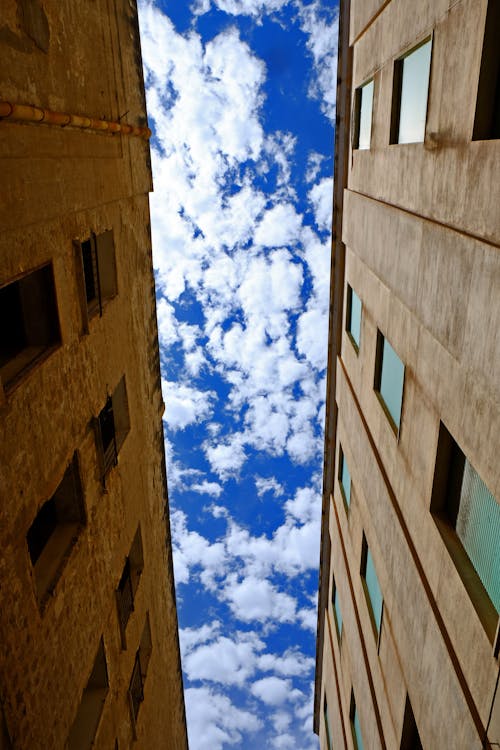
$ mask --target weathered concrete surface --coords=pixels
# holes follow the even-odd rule
[[[13,747],[29,750],[63,748],[91,670],[99,640],[103,635],[110,687],[94,742],[97,748],[128,748],[133,740],[128,687],[147,612],[151,623],[152,649],[137,726],[137,748],[187,748],[169,531],[161,415],[162,411],[148,199],[151,182],[148,145],[142,139],[82,132],[68,128],[0,122],[0,158],[2,178],[0,201],[0,286],[49,261],[53,266],[62,344],[0,399],[0,702]],[[138,125],[146,121],[136,10],[132,2],[5,1],[0,22],[1,88],[3,98],[96,117],[119,119]],[[43,609],[39,609],[25,536],[40,507],[56,489],[75,450],[79,456],[87,520]],[[111,228],[114,232],[118,295],[104,306],[103,316],[91,319],[89,335],[83,333],[74,242]],[[103,492],[91,422],[125,373],[131,428]],[[127,648],[122,651],[115,592],[139,522],[144,546],[144,567],[126,634]]]
[[[353,687],[365,748],[399,748],[407,692],[424,748],[482,748],[486,732],[490,743],[500,742],[499,662],[492,650],[499,617],[478,593],[474,603],[463,580],[466,564],[452,559],[430,509],[439,427],[442,421],[495,497],[500,501],[500,293],[500,140],[471,141],[487,4],[485,0],[464,1],[352,0],[350,38],[354,42],[353,89],[375,77],[371,148],[353,152],[344,200],[342,239],[346,247],[345,289],[349,283],[363,302],[359,354],[345,331],[336,365],[336,400],[339,412],[336,455],[333,477],[337,477],[340,444],[352,478],[350,509],[347,514],[338,479],[332,483],[328,530],[331,540],[331,563],[344,624],[340,646],[336,636],[331,601],[324,616],[334,636],[324,636],[322,689],[327,698],[334,747],[353,747],[348,707]],[[432,33],[434,39],[425,143],[389,146],[394,60]],[[400,433],[396,436],[374,390],[377,331],[384,333],[406,366]],[[380,640],[375,639],[360,574],[363,532],[368,542],[384,599]],[[319,741],[327,748],[322,714]]]

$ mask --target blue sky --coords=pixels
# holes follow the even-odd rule
[[[151,214],[165,413],[167,467],[190,750],[223,750],[227,748],[318,748],[312,729],[312,714],[318,569],[330,251],[334,104],[336,77],[337,12],[333,2],[282,0],[143,0],[139,3],[144,70],[150,123],[154,185]]]

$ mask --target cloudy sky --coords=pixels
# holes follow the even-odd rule
[[[331,213],[333,129],[335,106],[337,11],[331,0],[139,0],[142,46],[150,124],[154,183],[151,208],[165,410],[167,465],[190,750],[285,748],[311,750],[319,745],[312,731],[312,713],[320,520]]]

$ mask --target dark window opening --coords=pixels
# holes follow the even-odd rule
[[[140,578],[144,566],[142,540],[140,526],[136,532],[129,554],[126,560],[118,586],[117,593],[118,616],[119,620],[122,643],[122,647],[126,649],[126,641],[125,634],[127,623],[134,609],[134,601]]]
[[[145,623],[136,657],[132,674],[129,686],[129,696],[134,732],[140,707],[144,699],[144,686],[152,650],[151,630],[150,627],[149,614],[147,614]]]
[[[431,505],[431,511],[444,541],[467,591],[491,641],[493,642],[500,609],[500,557],[498,553],[498,540],[500,536],[500,504],[490,491],[442,422],[439,433]]]
[[[406,701],[402,732],[400,750],[423,750],[410,701],[407,695]]]
[[[45,596],[54,586],[82,527],[85,523],[85,513],[79,473],[77,455],[75,454],[60,483],[51,498],[41,506],[26,536],[28,549],[32,565],[36,592],[40,601],[44,600]]]
[[[498,42],[500,26],[500,3],[496,0],[489,0],[486,18],[477,98],[473,134],[473,140],[500,139],[500,47]]]
[[[80,243],[76,243],[77,263],[81,277],[82,293],[82,310],[84,331],[88,333],[88,322],[96,314],[102,316],[104,303],[117,295],[115,252],[113,231],[109,230],[98,235],[92,234],[90,238]]]
[[[102,637],[88,682],[83,692],[81,702],[68,738],[68,750],[90,750],[93,744],[108,691],[109,685],[106,658]]]
[[[45,352],[61,342],[53,273],[50,264],[0,289],[0,359],[0,376],[4,386],[9,386]]]
[[[112,396],[108,397],[104,407],[95,421],[96,437],[101,464],[103,480],[112,468],[117,464],[119,451],[130,429],[130,424],[127,393],[126,391],[125,376],[123,376],[115,389]]]

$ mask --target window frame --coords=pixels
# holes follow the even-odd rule
[[[350,701],[349,716],[352,736],[354,748],[356,750],[364,750],[364,745],[362,737],[361,724],[359,717],[359,713],[357,709],[353,688],[351,688],[351,696]],[[358,741],[358,738],[356,728],[356,719],[357,717],[359,728],[359,733],[361,737],[361,745]]]
[[[90,232],[89,236],[83,240],[74,241],[75,258],[78,292],[80,303],[82,322],[82,331],[84,335],[89,333],[91,320],[97,317],[102,317],[107,304],[118,295],[118,278],[116,260],[116,249],[113,228],[98,233]],[[97,295],[90,302],[87,298],[87,288],[84,257],[84,246],[88,243],[90,248],[93,280]],[[106,256],[109,251],[109,257]]]
[[[360,573],[364,592],[367,604],[371,622],[377,645],[377,654],[379,650],[383,623],[384,609],[384,598],[382,590],[376,570],[374,561],[364,532],[363,532],[361,556],[361,560]],[[366,577],[366,573],[368,558],[369,553],[373,563],[373,568],[377,584],[382,601],[381,605],[380,618],[378,625],[376,620],[375,613]]]
[[[104,708],[109,691],[109,675],[104,638],[101,636],[91,672],[81,696],[79,705],[69,733],[67,744],[68,750],[89,750],[94,746],[94,742],[97,735],[103,714]],[[88,726],[88,709],[82,707],[92,701],[100,704],[91,721],[90,731],[85,732],[85,736],[83,739],[81,726],[82,720]]]
[[[346,512],[348,515],[349,513],[351,500],[352,486],[352,478],[342,445],[339,441],[339,451],[338,474],[338,478],[341,494]],[[349,478],[349,496],[347,496],[343,481],[343,478],[344,464]]]
[[[333,747],[332,742],[328,714],[328,706],[326,694],[326,690],[324,688],[323,708],[323,712],[325,728],[325,732],[327,740],[327,746],[328,750],[332,750]]]
[[[456,524],[460,503],[460,499],[465,463],[468,462],[483,484],[488,488],[453,436],[444,423],[440,421],[438,435],[430,507],[431,514],[450,556],[455,568],[487,635],[495,651],[500,647],[500,616],[477,570],[456,530]]]
[[[122,650],[127,649],[126,635],[126,631],[128,623],[132,614],[135,610],[135,604],[136,596],[142,574],[144,567],[144,558],[142,537],[140,525],[139,525],[132,541],[130,549],[125,561],[121,576],[115,592],[117,604],[117,612],[120,631]],[[129,596],[124,596],[123,591],[128,587]],[[125,583],[121,589],[122,580]]]
[[[99,413],[92,421],[95,435],[97,453],[103,487],[105,488],[108,475],[117,464],[120,451],[131,429],[129,404],[125,373],[118,382],[112,394],[107,396],[106,401]],[[104,444],[103,429],[106,419],[112,419],[113,433],[111,440],[106,445],[106,449]]]
[[[134,739],[137,739],[137,722],[141,706],[144,701],[144,688],[146,681],[149,664],[152,652],[152,639],[149,612],[146,612],[146,616],[140,642],[135,656],[133,668],[127,692],[128,696],[131,718]],[[138,683],[140,687],[140,693],[138,697],[134,694],[133,686]]]
[[[37,512],[26,534],[27,555],[31,566],[33,584],[36,598],[42,613],[50,595],[54,590],[70,557],[71,553],[87,523],[87,518],[78,451],[75,451],[60,480],[53,493],[38,507]],[[35,559],[29,537],[42,511],[50,502],[54,502],[54,512],[64,517],[64,513],[69,517],[64,520],[58,518],[52,530],[45,540]],[[69,504],[66,498],[57,500],[56,495],[60,492],[64,482],[71,482],[72,490]]]
[[[488,0],[481,55],[472,137],[472,141],[487,141],[500,139],[500,50],[498,46],[498,37],[495,32],[500,26],[500,5],[497,1]]]
[[[373,76],[356,88],[354,92],[353,109],[352,149],[358,151],[367,151],[371,150],[373,125],[373,114],[375,94],[375,76]],[[370,112],[370,125],[369,142],[367,146],[360,146],[361,119],[363,103],[363,90],[372,83],[371,111]]]
[[[336,586],[335,577],[332,570],[332,588],[331,599],[332,607],[339,645],[341,644],[343,631],[343,621],[342,612],[338,598],[338,590]],[[340,616],[340,626],[339,623],[339,614]]]
[[[345,329],[348,337],[357,355],[359,355],[361,345],[362,333],[363,303],[361,299],[352,286],[348,282],[347,286],[346,305],[346,322]],[[359,301],[360,305],[360,314],[359,337],[359,344],[356,340],[352,332],[352,299],[353,293]]]
[[[426,137],[430,95],[431,91],[432,69],[432,65],[434,49],[434,31],[430,35],[428,34],[417,43],[412,43],[411,47],[397,57],[393,62],[393,74],[390,129],[389,145],[394,145],[401,146],[425,143]],[[401,113],[402,94],[404,61],[410,56],[430,41],[431,47],[428,81],[424,131],[422,140],[400,142],[399,136]]]
[[[26,329],[29,323],[28,315],[21,310],[22,317],[21,324],[26,342],[24,346],[0,366],[0,406],[7,396],[18,387],[30,373],[40,365],[62,346],[62,334],[56,282],[53,261],[49,260],[0,284],[0,292],[13,285],[19,285],[18,295],[22,294],[20,290],[30,276],[40,275],[39,286],[44,293],[46,305],[43,311],[45,318],[45,325],[50,334],[46,343],[37,343],[28,341],[34,334],[29,335]],[[32,356],[29,355],[30,350],[37,350],[32,352]]]
[[[398,441],[400,437],[402,426],[404,399],[405,395],[406,371],[406,364],[400,357],[398,353],[389,340],[378,328],[377,330],[376,353],[375,357],[374,378],[374,383],[373,387],[378,400]],[[399,419],[399,424],[396,423],[383,396],[381,391],[384,350],[386,340],[389,345],[403,366],[403,377],[401,387],[401,401]]]

